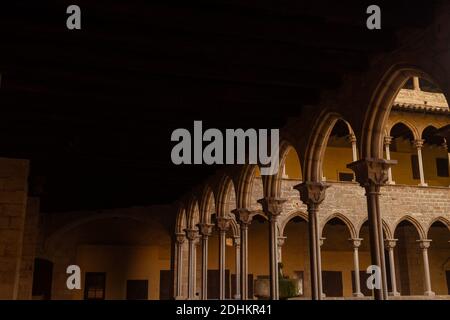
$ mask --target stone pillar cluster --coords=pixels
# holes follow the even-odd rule
[[[176,266],[176,298],[196,299],[195,285],[196,241],[201,238],[202,257],[201,280],[201,299],[208,299],[208,240],[215,226],[219,234],[219,299],[227,298],[226,291],[225,275],[226,267],[226,248],[227,232],[231,225],[233,217],[238,226],[239,232],[233,235],[233,244],[235,251],[235,285],[236,289],[233,299],[249,300],[248,291],[248,229],[255,215],[261,213],[244,208],[237,208],[232,211],[233,216],[218,216],[214,225],[210,223],[199,223],[196,228],[183,230],[186,232],[176,234],[175,252]],[[381,287],[374,287],[374,298],[378,300],[384,300],[391,296],[398,296],[394,249],[398,240],[390,238],[384,239],[380,205],[380,191],[382,186],[386,184],[393,184],[391,170],[396,161],[390,160],[389,147],[392,137],[386,137],[384,142],[387,160],[381,159],[367,158],[350,163],[346,166],[354,171],[356,180],[366,191],[367,210],[368,218],[371,264],[377,266],[381,277]],[[326,191],[330,185],[323,182],[313,182],[307,181],[293,187],[299,191],[301,201],[307,206],[309,238],[310,274],[311,295],[313,300],[320,300],[324,298],[322,281],[321,248],[325,238],[321,237],[319,230],[318,214],[320,206],[325,199]],[[282,260],[282,250],[286,237],[279,234],[279,218],[282,213],[285,200],[277,197],[266,197],[257,201],[262,205],[262,210],[269,222],[269,255],[270,277],[270,298],[276,300],[280,298],[279,285],[279,264]],[[348,239],[353,249],[354,287],[353,297],[364,297],[361,288],[359,251],[363,238],[353,237]],[[431,286],[428,251],[431,241],[427,239],[417,240],[423,259],[424,294],[428,296],[434,296]],[[183,295],[182,283],[183,279],[183,245],[187,238],[188,244],[188,287],[187,294]],[[389,279],[387,279],[385,253],[386,251],[389,264]],[[416,143],[420,157],[420,143]],[[392,290],[388,293],[388,282]],[[423,182],[423,169],[421,174]]]
[[[372,264],[378,266],[381,271],[381,289],[374,288],[375,299],[382,300],[387,299],[387,288],[386,269],[384,255],[384,250],[383,231],[381,214],[379,200],[381,186],[387,182],[388,178],[388,170],[392,165],[396,164],[396,161],[391,160],[368,158],[349,164],[348,167],[354,171],[356,176],[356,180],[361,186],[365,188],[367,201],[369,232],[369,237],[371,249],[371,256]]]
[[[233,213],[240,227],[240,292],[242,300],[248,300],[248,228],[251,222],[254,215],[250,210],[243,208],[233,210]]]
[[[313,300],[321,300],[323,296],[322,291],[322,274],[321,269],[320,238],[318,222],[318,213],[319,207],[325,198],[326,189],[330,186],[328,184],[321,182],[305,182],[293,187],[300,192],[300,199],[307,205],[308,215],[309,234],[310,254],[311,281],[312,297]]]
[[[269,220],[269,227],[270,225],[269,234],[270,234],[269,241],[270,279],[270,296],[272,300],[279,300],[279,281],[278,277],[279,273],[278,266],[279,261],[278,260],[278,218],[282,211],[283,204],[286,200],[284,199],[267,197],[257,201],[262,205],[264,213],[265,213]]]

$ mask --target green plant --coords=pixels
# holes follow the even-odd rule
[[[280,278],[279,281],[279,295],[280,299],[285,299],[297,296],[297,286],[295,280],[296,279]]]

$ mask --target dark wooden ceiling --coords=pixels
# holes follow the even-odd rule
[[[382,30],[370,31],[366,28],[366,8],[374,1],[299,1],[225,0],[191,1],[154,0],[150,1],[61,0],[19,1],[0,3],[0,71],[2,78],[0,93],[0,156],[31,159],[31,191],[41,196],[44,211],[103,208],[160,203],[170,203],[218,169],[206,166],[174,166],[170,160],[170,134],[176,128],[192,128],[194,120],[203,120],[204,126],[219,128],[263,128],[280,127],[291,117],[299,114],[304,105],[314,106],[323,90],[339,88],[343,74],[368,70],[373,54],[390,52],[398,46],[397,31],[422,29],[429,24],[433,15],[434,3],[430,1],[376,1],[382,7]],[[82,9],[82,31],[69,31],[66,27],[66,7],[77,3]]]

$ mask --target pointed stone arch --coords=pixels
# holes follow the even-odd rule
[[[230,176],[223,174],[223,175],[219,182],[216,207],[217,211],[217,216],[225,217],[231,215],[231,210],[236,208],[236,202],[237,196],[236,189],[234,185],[234,182]],[[234,198],[234,208],[229,209],[230,201]]]
[[[284,217],[283,218],[282,223],[279,224],[279,234],[282,238],[284,235],[284,231],[286,227],[287,224],[293,219],[297,217],[298,217],[302,219],[307,222],[308,222],[308,214],[305,212],[300,210],[296,210],[289,213]]]
[[[450,220],[444,217],[440,216],[436,217],[429,222],[426,228],[426,233],[425,233],[427,237],[428,237],[430,230],[434,223],[439,222],[440,222],[447,227],[447,228],[450,232]]]
[[[200,216],[199,203],[196,196],[191,196],[188,202],[187,211],[186,209],[187,223],[187,228],[192,229],[196,229],[197,225],[200,221]]]
[[[383,219],[382,220],[383,230],[385,234],[387,239],[389,239],[393,238],[393,233],[388,223]],[[368,220],[368,218],[366,217],[358,224],[356,229],[358,238],[362,237],[361,236],[361,230],[364,225]]]
[[[392,134],[391,135],[392,130],[396,125],[401,124],[407,127],[411,132],[414,140],[419,140],[421,136],[417,127],[408,121],[404,119],[399,119],[388,125],[387,132],[390,137]]]
[[[200,222],[203,223],[211,223],[211,215],[216,212],[216,198],[213,189],[208,182],[203,190],[202,197],[200,203]]]
[[[419,236],[419,239],[426,239],[426,235],[425,230],[418,220],[409,215],[406,215],[401,218],[397,220],[394,224],[393,231],[393,235],[395,235],[395,231],[396,231],[398,226],[401,222],[406,221],[412,224],[415,228]]]
[[[341,221],[346,225],[349,232],[351,238],[356,238],[357,236],[356,230],[354,226],[354,225],[350,219],[344,215],[338,212],[336,212],[326,217],[321,224],[320,233],[321,236],[323,236],[323,232],[325,227],[328,222],[334,219],[337,219]]]
[[[368,106],[365,112],[365,117],[362,128],[360,146],[360,153],[361,158],[383,158],[383,140],[386,126],[393,103],[399,91],[410,77],[417,77],[425,79],[433,83],[438,83],[442,85],[438,86],[444,90],[450,89],[450,83],[448,73],[443,66],[438,64],[437,59],[427,59],[423,56],[420,57],[409,57],[411,61],[422,62],[421,68],[416,64],[409,64],[404,62],[398,63],[392,63],[386,67],[380,77],[375,81],[376,77],[374,77],[374,89],[368,101]],[[440,81],[432,80],[431,74]],[[434,72],[428,72],[424,70],[431,70]]]

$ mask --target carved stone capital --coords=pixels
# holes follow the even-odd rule
[[[272,216],[279,216],[281,213],[283,209],[283,205],[286,201],[286,199],[284,199],[273,197],[266,197],[264,198],[258,200],[258,201],[262,206],[264,212],[269,218]]]
[[[348,239],[349,241],[352,245],[354,249],[357,248],[359,248],[361,244],[363,239],[361,238],[352,238]]]
[[[430,239],[419,239],[421,240],[416,240],[419,244],[420,248],[425,250],[429,248],[432,240]]]
[[[386,249],[391,249],[395,248],[396,244],[398,240],[399,239],[385,239],[385,245]]]
[[[384,139],[384,145],[390,145],[392,143],[393,139],[393,137],[391,136],[385,136]]]
[[[413,141],[414,145],[417,149],[421,149],[423,146],[424,140],[422,139],[418,139]]]
[[[446,147],[449,154],[450,152],[450,124],[449,124],[437,130],[436,135],[444,138],[447,143],[446,142]]]
[[[323,246],[324,242],[326,239],[326,237],[320,237],[319,240],[319,245],[322,246]]]
[[[186,238],[186,234],[181,232],[180,233],[176,233],[176,242],[181,245],[182,244],[183,244]]]
[[[277,243],[278,247],[282,247],[284,245],[285,241],[288,238],[284,236],[279,236],[277,240]]]
[[[249,225],[253,219],[254,213],[251,211],[245,208],[238,208],[233,210],[232,211],[232,212],[235,216],[237,222],[241,225]]]
[[[388,179],[388,169],[394,165],[397,164],[397,160],[387,160],[383,159],[367,158],[353,162],[347,165],[347,168],[349,168],[355,172],[356,180],[361,186],[366,187],[371,184],[374,184],[378,186],[384,185]]]
[[[190,241],[196,240],[198,236],[198,229],[186,229],[183,231],[185,231],[187,239]]]
[[[217,227],[221,232],[225,232],[229,229],[230,225],[230,220],[232,220],[228,217],[225,217],[220,216],[216,217],[216,223]]]
[[[199,231],[202,236],[207,237],[211,236],[213,227],[214,227],[214,224],[208,223],[199,223],[198,225]]]
[[[348,141],[353,144],[354,143],[356,143],[357,142],[356,135],[352,133],[347,136],[347,141]]]
[[[322,182],[304,182],[295,186],[294,185],[294,189],[298,190],[300,194],[300,198],[303,203],[307,205],[316,205],[316,206],[321,204],[325,198],[326,190],[330,185],[326,183]]]

